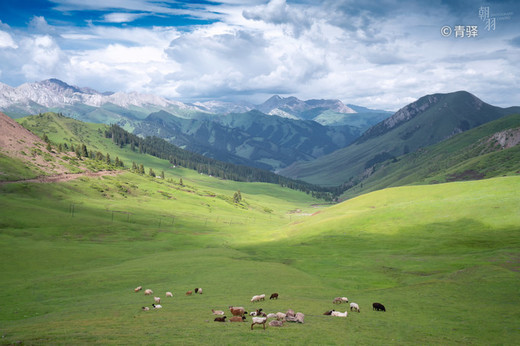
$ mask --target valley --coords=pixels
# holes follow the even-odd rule
[[[237,343],[300,344],[508,344],[519,337],[518,299],[520,244],[520,206],[518,169],[513,165],[506,175],[474,181],[462,181],[376,189],[331,206],[309,193],[270,183],[234,181],[204,174],[131,149],[129,145],[120,146],[104,134],[105,124],[89,124],[79,127],[65,117],[44,114],[18,120],[33,132],[48,135],[56,158],[46,157],[52,168],[42,176],[55,176],[60,159],[69,164],[63,167],[66,172],[101,172],[69,181],[48,183],[12,182],[0,185],[0,250],[6,260],[0,262],[3,293],[0,313],[2,344],[232,344]],[[260,308],[267,312],[303,311],[305,324],[285,323],[282,328],[251,329],[249,323],[214,323],[211,309],[227,310],[230,305],[244,306],[248,312]],[[42,167],[31,163],[40,154],[26,155],[26,161],[3,151],[0,168],[2,180],[31,179],[42,175]],[[58,149],[56,144],[83,142],[90,151],[124,161],[124,169]],[[453,148],[516,126],[517,116],[469,134],[449,146]],[[349,312],[347,319],[322,315],[329,310],[348,311],[346,304],[332,304],[333,298],[344,295],[361,306],[361,313]],[[161,297],[162,309],[142,311],[142,306],[152,306],[153,298],[133,289],[140,285],[154,290],[154,295]],[[279,293],[279,299],[250,303],[252,295]],[[371,309],[373,301],[385,304],[387,312],[378,312]],[[145,166],[145,174],[132,172],[132,161]],[[197,287],[205,289],[202,295],[188,296],[184,293]],[[173,291],[173,298],[165,298],[165,291]],[[46,148],[40,144],[43,157]]]

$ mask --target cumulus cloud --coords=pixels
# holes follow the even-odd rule
[[[21,43],[22,51],[26,53],[24,61],[20,69],[28,80],[34,80],[42,78],[44,76],[47,78],[52,76],[61,74],[62,68],[66,65],[68,60],[52,37],[48,35],[36,35],[36,36],[23,39]]]
[[[0,31],[0,48],[17,48],[18,46],[14,41],[11,35],[8,33],[4,31]]]
[[[305,10],[293,8],[293,6],[289,6],[286,2],[286,0],[271,0],[268,4],[257,6],[251,9],[243,10],[242,14],[244,18],[251,20],[260,21],[267,23],[278,25],[288,25],[296,36],[300,36],[303,31],[309,29],[312,24],[312,17],[307,14]]]

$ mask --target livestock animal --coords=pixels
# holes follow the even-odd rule
[[[161,299],[159,298],[161,297],[154,297],[154,302],[158,304],[159,304]]]
[[[150,289],[146,289],[144,292],[144,295],[152,295],[153,293],[154,292]]]
[[[373,310],[379,311],[383,311],[386,312],[385,306],[383,304],[375,302],[375,303],[372,304],[373,308]]]
[[[150,310],[149,307],[142,307],[142,310],[145,311],[149,311]]]
[[[331,314],[331,316],[343,317],[347,317],[348,313],[346,310],[344,313],[337,311],[333,311]]]
[[[186,294],[186,296],[191,296],[193,292],[194,291],[187,291]]]
[[[250,316],[261,316],[262,313],[262,309],[258,309],[250,313]]]
[[[289,322],[293,322],[304,323],[304,314],[300,312],[297,312],[295,315],[293,310],[289,310],[286,315],[285,320]],[[291,312],[293,313],[290,313]]]
[[[226,316],[221,316],[223,317],[217,317],[213,320],[216,322],[225,322]]]
[[[274,313],[270,313],[265,317],[270,318],[277,318],[277,315]]]
[[[215,315],[223,315],[225,314],[224,311],[220,310],[216,310],[212,309],[212,313]]]
[[[173,296],[172,292],[166,292],[166,297],[173,297]]]
[[[265,329],[265,324],[267,320],[267,318],[265,317],[253,317],[252,319],[251,330],[253,330],[253,326],[256,324],[262,324],[263,326],[264,331]]]
[[[328,310],[330,311],[326,311],[326,312],[322,314],[325,315],[332,315],[330,314],[336,310]]]
[[[152,304],[152,305],[154,309],[158,309],[162,308],[162,306],[158,304]]]
[[[260,294],[262,295],[256,295],[252,297],[251,302],[255,302],[263,300],[265,300],[265,294]]]
[[[195,290],[194,290],[196,294],[199,293],[197,294],[202,294],[202,288],[195,288]]]
[[[277,293],[272,293],[270,297],[270,301],[272,299],[278,299],[279,294]]]
[[[248,312],[242,307],[236,307],[230,306],[229,309],[233,316],[242,316]]]
[[[360,312],[360,308],[358,304],[353,302],[351,303],[350,304],[350,308],[351,312],[353,310],[358,312],[358,313]]]
[[[281,320],[285,319],[286,315],[286,314],[281,312],[277,312],[276,315],[277,320]]]
[[[290,309],[286,312],[286,314],[285,318],[290,317],[295,317],[295,314],[294,310]]]
[[[139,286],[135,288],[134,291],[135,292],[140,292],[138,291],[142,290],[142,286]]]
[[[273,320],[269,322],[269,326],[278,327],[282,327],[284,322],[286,321],[284,321]]]
[[[348,298],[346,297],[336,297],[335,299],[334,297],[333,303],[335,304],[339,304],[344,303],[342,302],[348,303]]]
[[[233,316],[230,318],[230,322],[244,322],[246,321],[246,317],[244,316]]]

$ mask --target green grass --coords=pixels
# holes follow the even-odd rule
[[[117,177],[85,178],[61,184],[12,183],[0,186],[0,282],[3,292],[0,302],[0,330],[2,345],[20,341],[26,344],[267,344],[396,344],[510,344],[519,338],[520,214],[519,177],[495,178],[481,181],[395,188],[374,192],[324,209],[311,206],[320,202],[302,193],[267,184],[249,184],[220,180],[181,169],[168,170],[166,181],[127,173]],[[259,306],[268,312],[285,311],[289,308],[305,313],[305,324],[287,324],[282,328],[250,329],[250,324],[214,323],[211,309],[225,309],[230,305],[243,305],[248,311]],[[343,295],[360,304],[362,313],[352,313],[345,319],[321,315],[324,311],[334,308],[344,311],[347,305],[333,306],[332,298]],[[151,289],[162,298],[163,310],[143,312],[141,306],[151,306],[152,298],[132,291],[138,285]],[[280,300],[254,304],[249,301],[254,294],[280,293]],[[241,191],[245,204],[240,207],[226,200],[237,190]],[[374,300],[386,304],[387,313],[371,311]],[[203,286],[204,294],[187,297],[184,292]],[[172,291],[175,298],[165,299],[165,291]],[[176,181],[181,175],[185,184],[181,187]]]
[[[493,134],[509,129],[518,129],[520,125],[520,114],[513,114],[464,132],[440,143],[400,157],[396,161],[391,160],[377,166],[374,173],[365,179],[361,183],[346,191],[342,197],[349,198],[365,193],[388,187],[412,184],[426,184],[444,182],[452,180],[466,180],[488,178],[507,175],[518,175],[520,171],[520,149],[518,145],[508,149],[503,149],[496,147],[489,140]]]

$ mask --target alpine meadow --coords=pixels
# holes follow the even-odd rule
[[[107,125],[83,123],[51,112],[17,119],[25,128],[4,116],[2,126],[0,246],[4,259],[1,263],[3,293],[0,312],[2,344],[181,344],[185,345],[250,344],[510,344],[519,337],[520,204],[518,164],[487,179],[383,188],[333,204],[317,198],[312,185],[294,185],[232,180],[206,174],[139,151],[138,146],[117,144]],[[305,314],[304,323],[284,322],[282,328],[253,326],[249,315],[244,323],[217,323],[211,309],[223,311],[230,318],[229,306],[243,306],[246,311],[286,312],[290,309]],[[349,304],[333,304],[334,297],[346,297],[360,306],[360,313],[349,310]],[[494,132],[517,126],[517,120],[499,121]],[[323,315],[329,310],[348,311],[347,318]],[[373,302],[384,304],[386,312],[372,310]],[[266,294],[265,301],[251,302],[252,295]],[[484,138],[493,132],[487,126],[477,137]],[[153,309],[154,297],[159,297],[162,309]],[[204,294],[185,294],[200,287]],[[153,289],[153,295],[144,295],[144,289]],[[278,299],[266,299],[276,291]]]

